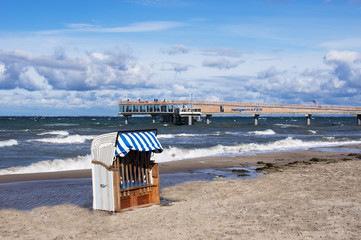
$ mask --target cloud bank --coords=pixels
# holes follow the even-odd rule
[[[0,50],[0,89],[12,89],[19,88],[31,91],[52,89],[57,90],[68,90],[83,91],[101,89],[107,89],[128,88],[136,86],[148,86],[152,84],[153,70],[146,64],[138,61],[128,53],[117,50],[107,51],[102,53],[96,52],[87,53],[85,57],[69,57],[62,51],[58,49],[50,56],[43,56],[15,50]]]
[[[37,106],[45,108],[70,109],[105,109],[116,114],[117,101],[121,99],[164,99],[188,99],[192,93],[194,99],[205,100],[248,101],[253,102],[308,103],[315,98],[320,104],[334,104],[361,105],[360,95],[361,79],[361,53],[354,51],[341,51],[331,50],[325,53],[323,59],[324,68],[290,69],[281,69],[278,65],[259,70],[252,75],[243,75],[239,68],[252,59],[251,55],[246,57],[241,54],[233,55],[231,50],[219,49],[200,49],[192,51],[194,60],[190,64],[187,58],[178,58],[174,56],[190,54],[189,47],[182,45],[174,45],[169,48],[168,58],[176,61],[160,62],[162,61],[145,62],[140,60],[130,52],[113,49],[102,52],[87,52],[81,56],[68,56],[63,48],[56,48],[52,55],[39,55],[17,50],[0,50],[0,93],[2,97],[0,103],[4,106]],[[178,76],[166,75],[171,71]]]

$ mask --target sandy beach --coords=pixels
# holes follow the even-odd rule
[[[186,171],[190,169],[244,166],[259,166],[266,173],[260,177],[244,180],[216,180],[209,182],[188,182],[163,189],[161,196],[172,203],[152,206],[114,214],[98,211],[93,211],[74,205],[61,205],[53,207],[39,207],[27,212],[10,209],[0,210],[0,239],[120,239],[128,238],[135,239],[195,239],[359,239],[361,235],[361,179],[359,175],[361,171],[361,155],[357,154],[312,151],[297,151],[224,158],[204,158],[165,163],[160,165],[161,172]],[[14,181],[2,176],[2,182]],[[79,173],[71,171],[70,177]],[[83,177],[87,177],[87,172],[83,171]],[[349,146],[355,149],[361,146]],[[60,172],[56,177],[63,177]],[[24,179],[25,175],[17,179]]]

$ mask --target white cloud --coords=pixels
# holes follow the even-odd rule
[[[237,58],[242,57],[243,54],[238,50],[237,49],[223,48],[211,48],[203,50],[203,53],[206,55],[211,55],[219,57],[221,56],[224,57],[233,57]]]
[[[361,54],[357,52],[351,51],[334,51],[334,50],[327,53],[324,58],[325,63],[329,64],[333,69],[332,73],[335,79],[333,79],[333,86],[338,87],[343,86],[341,87],[352,88],[357,87],[357,88],[361,87],[361,65],[360,67],[361,59]]]
[[[180,93],[182,94],[186,92],[187,91],[185,87],[181,85],[177,84],[173,84],[173,87],[174,91],[176,94],[180,94]]]
[[[0,80],[1,82],[4,78],[5,80],[5,74],[6,68],[5,70],[5,65],[0,63]]]
[[[193,65],[178,63],[171,62],[167,62],[163,64],[165,66],[161,69],[169,71],[170,70],[176,72],[174,73],[178,73],[187,72],[192,66]]]
[[[357,52],[351,51],[340,51],[332,50],[328,52],[327,53],[324,59],[326,63],[334,63],[353,64],[361,61],[361,54]]]
[[[335,78],[331,80],[332,82],[332,86],[337,89],[337,88],[341,88],[345,86],[347,82],[342,80],[337,79],[339,78]]]
[[[257,76],[258,78],[263,79],[271,78],[282,73],[282,72],[278,70],[273,66],[271,67],[266,70],[260,71]]]
[[[190,65],[182,64],[173,64],[173,71],[177,72],[178,73],[185,72],[191,67]]]
[[[116,27],[106,27],[89,24],[79,23],[74,23],[65,25],[69,28],[55,30],[51,30],[43,31],[39,32],[39,34],[48,35],[63,33],[79,32],[102,33],[129,33],[146,32],[163,31],[187,25],[185,23],[172,21],[149,21],[147,22],[138,22],[130,24],[126,26]]]
[[[20,84],[22,86],[26,89],[33,90],[47,90],[51,89],[51,87],[48,83],[44,76],[39,75],[39,73],[32,67],[27,67],[23,69],[19,76]]]
[[[80,58],[67,57],[64,52],[60,58],[57,54],[48,56],[31,54],[26,52],[18,51],[0,51],[0,60],[3,62],[8,73],[0,85],[0,88],[7,89],[22,88],[30,90],[49,89],[51,87],[55,89],[66,90],[74,90],[83,91],[93,89],[103,89],[126,88],[134,86],[152,86],[153,69],[145,63],[139,62],[128,53],[117,50],[112,50],[102,53],[94,52]]]
[[[94,52],[92,53],[90,53],[89,56],[93,58],[101,61],[106,59],[106,58],[102,53]]]
[[[187,47],[183,45],[173,45],[170,49],[167,50],[163,50],[164,53],[171,55],[181,54],[185,54],[189,53],[190,49]]]
[[[243,61],[230,62],[230,61],[224,58],[220,58],[214,57],[216,58],[210,58],[203,61],[202,65],[208,67],[222,69],[227,69],[236,68],[239,64],[243,62]]]

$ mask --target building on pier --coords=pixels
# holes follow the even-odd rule
[[[125,124],[128,124],[130,115],[151,115],[153,123],[155,123],[157,117],[161,117],[164,122],[172,122],[176,124],[185,124],[192,125],[194,121],[200,120],[201,116],[205,116],[207,124],[211,123],[209,118],[213,115],[246,115],[253,116],[255,125],[258,125],[258,120],[260,115],[302,115],[306,116],[306,124],[311,125],[311,115],[353,115],[357,116],[357,121],[358,125],[361,125],[361,107],[347,106],[316,105],[306,104],[285,104],[263,103],[230,102],[214,101],[200,101],[184,100],[160,101],[156,100],[150,101],[119,101],[119,115],[124,116],[125,118]]]
[[[161,101],[154,100],[152,101],[123,101],[119,102],[119,115],[125,116],[125,124],[128,124],[130,116],[135,115],[150,115],[154,124],[157,117],[161,117],[163,122],[171,122],[177,124],[185,124],[192,125],[194,121],[199,120],[202,114],[200,109],[192,108],[192,104],[186,103],[177,102],[173,101],[169,102],[165,100]]]

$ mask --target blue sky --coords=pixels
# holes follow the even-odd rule
[[[191,99],[202,100],[283,103],[310,103],[314,99],[319,104],[344,105],[361,105],[361,0],[262,0],[246,1],[134,0],[77,1],[59,0],[0,0],[0,115],[117,115],[117,101],[128,99]]]

